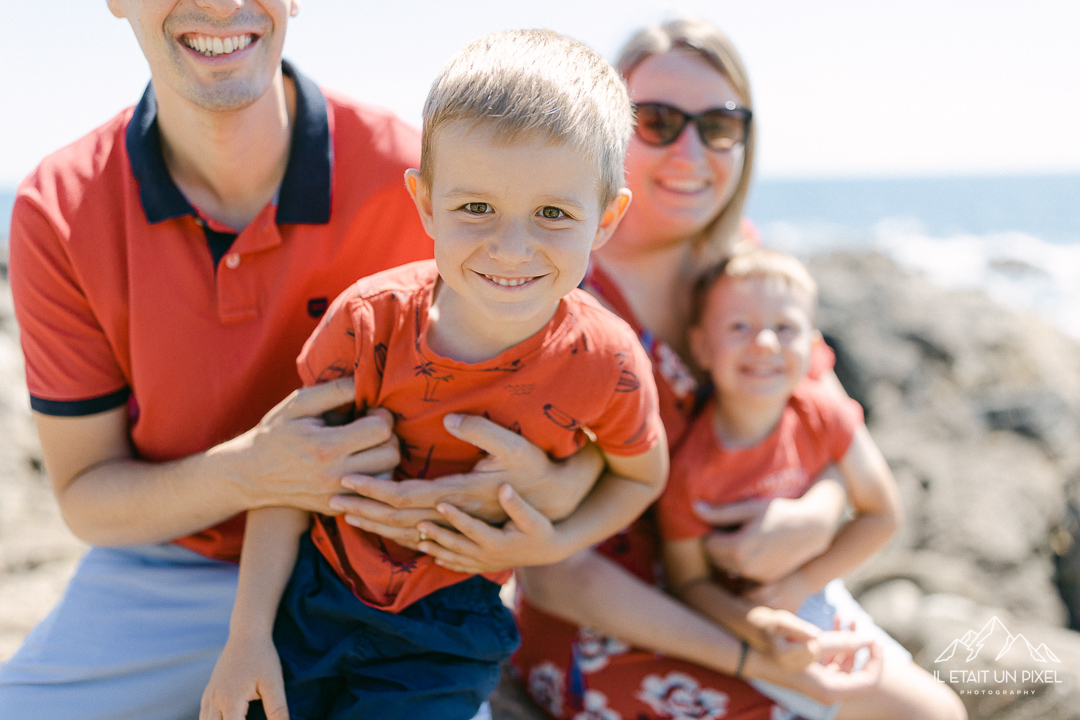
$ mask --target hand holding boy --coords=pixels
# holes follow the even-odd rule
[[[447,415],[444,425],[451,434],[484,450],[487,455],[476,464],[471,473],[450,475],[432,479],[396,481],[363,475],[347,475],[341,484],[356,495],[339,495],[330,503],[335,510],[346,513],[348,523],[416,550],[421,540],[417,526],[423,520],[446,523],[435,509],[441,502],[488,523],[504,522],[509,517],[498,497],[499,489],[508,483],[527,504],[552,521],[558,521],[570,515],[592,487],[603,465],[603,459],[597,449],[590,445],[565,460],[553,461],[535,445],[519,435],[480,416]]]
[[[528,504],[510,485],[506,484],[499,489],[498,498],[510,520],[501,527],[494,527],[472,517],[450,504],[440,503],[436,508],[455,529],[445,528],[435,523],[425,522],[417,526],[423,540],[417,549],[435,558],[436,563],[451,570],[472,574],[491,573],[516,567],[546,565],[566,559],[576,548],[567,547],[554,525],[542,514]]]

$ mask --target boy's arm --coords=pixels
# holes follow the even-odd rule
[[[663,553],[667,584],[671,592],[689,605],[727,628],[757,650],[773,658],[783,667],[798,671],[814,660],[818,651],[815,640],[819,633],[813,626],[786,612],[772,609],[735,595],[714,581],[701,537],[663,542]]]
[[[889,541],[901,522],[902,508],[895,482],[887,464],[864,424],[860,424],[853,436],[850,446],[839,464],[856,517],[841,528],[828,550],[805,564],[790,575],[774,583],[762,586],[748,595],[755,601],[790,610],[808,596],[821,591],[827,583],[852,571]]]
[[[840,526],[847,499],[839,469],[831,463],[818,476],[813,485],[799,498],[750,499],[724,505],[710,506],[700,502],[694,504],[693,511],[698,518],[714,528],[737,527],[735,531],[714,530],[706,538],[705,547],[713,565],[745,578],[767,583],[781,579],[822,553],[830,546]]]
[[[662,437],[649,451],[632,456],[616,456],[605,453],[608,469],[573,513],[555,526],[520,498],[508,485],[500,489],[499,499],[511,520],[502,528],[495,528],[467,515],[451,505],[441,504],[436,508],[459,533],[426,521],[417,527],[427,539],[420,544],[420,549],[435,558],[437,563],[454,570],[471,574],[492,572],[515,567],[542,565],[560,561],[583,549],[614,535],[632,522],[659,496],[667,476],[668,458],[666,439]]]
[[[241,557],[237,594],[230,622],[229,637],[202,698],[200,720],[244,718],[250,701],[261,697],[269,720],[284,720],[288,718],[280,664],[272,639],[273,625],[282,594],[295,565],[300,537],[310,523],[310,514],[290,508],[275,507],[255,510],[248,513]]]

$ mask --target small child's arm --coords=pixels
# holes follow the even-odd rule
[[[806,597],[821,591],[832,579],[848,574],[887,543],[901,523],[902,508],[894,478],[885,460],[864,424],[859,424],[848,449],[838,466],[845,481],[847,493],[857,515],[842,527],[827,550],[781,580],[759,587],[747,596],[758,603],[794,611]]]
[[[602,541],[622,530],[640,515],[662,492],[667,475],[668,459],[666,440],[662,435],[650,450],[631,456],[618,456],[603,452],[608,467],[582,502],[566,519],[554,524],[528,505],[507,485],[500,488],[499,499],[511,520],[502,528],[492,527],[447,504],[438,504],[437,509],[458,532],[426,521],[417,527],[427,539],[420,544],[420,550],[434,557],[437,563],[453,570],[470,574],[487,573],[509,568],[550,564],[563,560],[580,550]]]
[[[792,671],[800,670],[816,659],[820,650],[817,641],[820,632],[817,628],[786,611],[763,606],[734,594],[713,580],[704,545],[704,537],[664,541],[663,552],[667,584],[671,592],[689,605],[727,628],[757,650],[771,657],[781,666]]]
[[[269,720],[287,720],[288,716],[280,663],[272,638],[273,625],[282,594],[295,565],[300,537],[310,524],[310,513],[292,508],[272,507],[248,511],[241,558],[237,594],[230,622],[229,637],[202,697],[200,720],[243,720],[247,713],[249,701],[261,698]]]

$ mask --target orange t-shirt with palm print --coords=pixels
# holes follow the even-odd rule
[[[422,261],[363,278],[337,297],[296,362],[306,386],[354,374],[358,411],[381,406],[393,412],[402,455],[396,478],[431,478],[469,471],[482,457],[481,450],[450,435],[442,425],[447,413],[479,414],[522,435],[554,458],[569,457],[591,439],[606,453],[622,456],[640,455],[655,446],[663,432],[650,362],[630,326],[578,289],[563,298],[552,320],[534,336],[488,360],[471,364],[439,356],[426,345],[428,314],[438,275],[434,261]],[[436,565],[430,557],[344,523],[344,519],[319,516],[312,529],[313,542],[359,599],[381,609],[396,613],[430,593],[470,577]],[[487,576],[498,583],[508,578],[509,572]]]

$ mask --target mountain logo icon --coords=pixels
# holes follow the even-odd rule
[[[961,638],[954,639],[950,645],[940,654],[934,662],[939,663],[952,659],[959,649],[967,653],[966,662],[972,662],[984,649],[987,655],[994,654],[994,661],[998,660],[1015,647],[1026,647],[1032,659],[1041,663],[1061,663],[1060,659],[1043,643],[1035,647],[1023,634],[1011,634],[998,617],[994,616],[977,632],[970,630]]]

